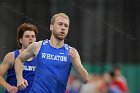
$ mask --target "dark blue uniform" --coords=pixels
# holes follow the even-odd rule
[[[34,78],[36,65],[37,65],[37,61],[35,57],[32,61],[25,61],[24,64],[23,74],[24,80],[25,78],[28,82],[28,87],[27,88],[23,90],[19,90],[18,93],[29,93],[30,89],[32,86]],[[17,85],[16,74],[15,76],[14,64],[12,68],[8,70],[6,82],[7,81],[10,85],[15,86]],[[14,58],[16,59],[19,54],[19,50],[15,50],[14,53]],[[7,90],[6,93],[8,93]]]

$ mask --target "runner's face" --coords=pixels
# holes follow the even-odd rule
[[[64,40],[68,33],[69,27],[69,20],[63,17],[60,16],[56,18],[54,24],[50,25],[52,26],[52,33],[54,36],[56,38],[60,40]]]
[[[20,40],[20,42],[22,45],[22,47],[26,49],[30,44],[36,41],[36,36],[34,31],[30,31],[28,30],[24,32],[23,36]]]

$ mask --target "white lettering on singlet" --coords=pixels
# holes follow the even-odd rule
[[[30,71],[35,71],[36,66],[30,66],[24,65],[23,70]]]
[[[58,61],[62,61],[67,62],[67,57],[65,56],[55,55],[46,53],[42,53],[42,58],[45,59],[54,60]]]

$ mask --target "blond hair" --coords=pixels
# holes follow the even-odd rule
[[[65,18],[68,19],[69,23],[70,21],[70,20],[68,16],[69,15],[67,15],[64,13],[60,13],[53,15],[51,19],[51,24],[54,24],[56,18],[60,16]]]

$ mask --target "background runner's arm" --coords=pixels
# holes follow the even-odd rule
[[[2,86],[10,93],[12,92],[15,93],[17,92],[17,88],[14,86],[12,86],[7,82],[6,81],[4,78],[4,76],[8,70],[9,69],[13,66],[14,62],[14,53],[13,52],[9,52],[8,55],[7,53],[3,60],[1,65],[0,66],[0,86]]]

